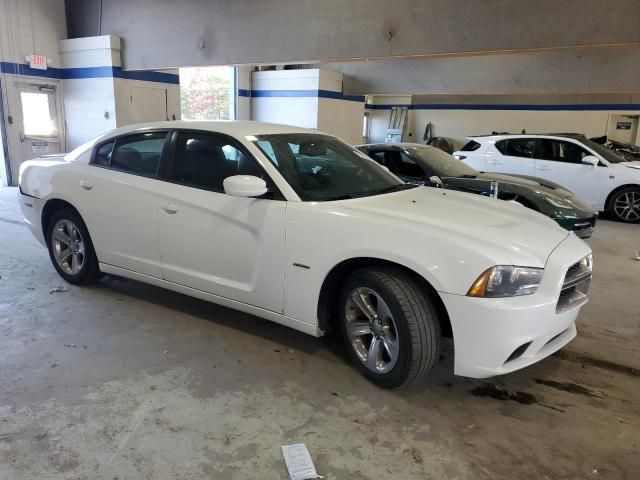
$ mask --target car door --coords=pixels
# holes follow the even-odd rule
[[[266,175],[243,146],[231,137],[200,131],[179,131],[174,133],[167,163],[163,176],[166,181],[159,199],[158,230],[164,277],[168,281],[279,313],[283,312],[283,301],[286,201],[272,198],[244,198],[225,195],[222,181],[230,175]]]
[[[598,208],[604,187],[608,181],[607,167],[603,165],[597,166],[582,163],[582,158],[592,154],[579,144],[570,140],[552,139],[540,139],[539,150],[537,154],[535,176],[556,182],[574,193],[594,208]]]
[[[78,199],[80,209],[90,232],[97,255],[100,262],[162,279],[162,271],[156,223],[157,195],[163,184],[158,180],[157,173],[169,132],[165,129],[125,135],[98,144],[94,150],[90,164],[82,170],[77,188],[80,192]]]
[[[538,138],[517,137],[511,138],[496,141],[495,145],[488,147],[485,155],[486,161],[486,171],[490,172],[507,173],[525,175],[534,175],[535,165],[535,160],[534,156],[538,143]]]

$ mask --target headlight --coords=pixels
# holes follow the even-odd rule
[[[559,208],[566,209],[570,209],[574,208],[573,205],[569,202],[563,199],[555,197],[547,196],[542,197],[549,203],[554,206]]]
[[[498,265],[490,268],[481,274],[468,291],[467,296],[478,297],[493,298],[519,296],[532,294],[536,292],[539,286],[543,276],[544,269],[540,268],[521,267],[511,266],[502,266]]]

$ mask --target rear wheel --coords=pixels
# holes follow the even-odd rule
[[[47,242],[52,263],[60,275],[67,281],[74,284],[84,284],[91,283],[99,279],[101,275],[98,266],[97,258],[87,228],[79,214],[71,208],[64,208],[55,212],[50,219],[47,231]]]
[[[438,360],[441,334],[436,310],[428,297],[416,280],[400,269],[389,267],[379,267],[355,271],[346,280],[341,291],[341,321],[342,333],[349,356],[358,370],[375,383],[386,388],[405,387],[426,377]]]
[[[628,223],[640,223],[640,187],[627,187],[629,188],[624,188],[614,194],[610,201],[609,208],[609,213],[617,220]]]

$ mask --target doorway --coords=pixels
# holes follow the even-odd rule
[[[9,185],[11,176],[10,164],[8,160],[7,145],[5,125],[4,106],[4,94],[2,81],[0,78],[0,186]]]
[[[64,138],[64,126],[59,83],[46,83],[26,82],[19,80],[11,84],[4,84],[8,87],[6,95],[8,105],[4,117],[6,132],[6,138],[5,151],[10,151],[7,183],[11,185],[17,185],[20,164],[26,160],[44,155],[61,153],[65,150]]]
[[[636,142],[638,131],[639,115],[628,115],[610,114],[608,123],[607,134],[608,139],[626,143],[635,144]]]

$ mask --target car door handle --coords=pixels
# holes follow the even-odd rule
[[[494,160],[490,160],[489,159],[488,164],[493,165],[502,165],[502,162],[501,162]]]
[[[169,214],[173,214],[177,213],[178,209],[174,204],[168,203],[163,203],[162,205],[161,203],[161,208],[165,213]]]
[[[81,188],[86,191],[90,191],[93,187],[94,186],[90,183],[84,180],[81,180],[80,183]]]
[[[538,165],[537,170],[542,171],[550,171],[551,169],[551,167],[547,166],[539,166]]]

